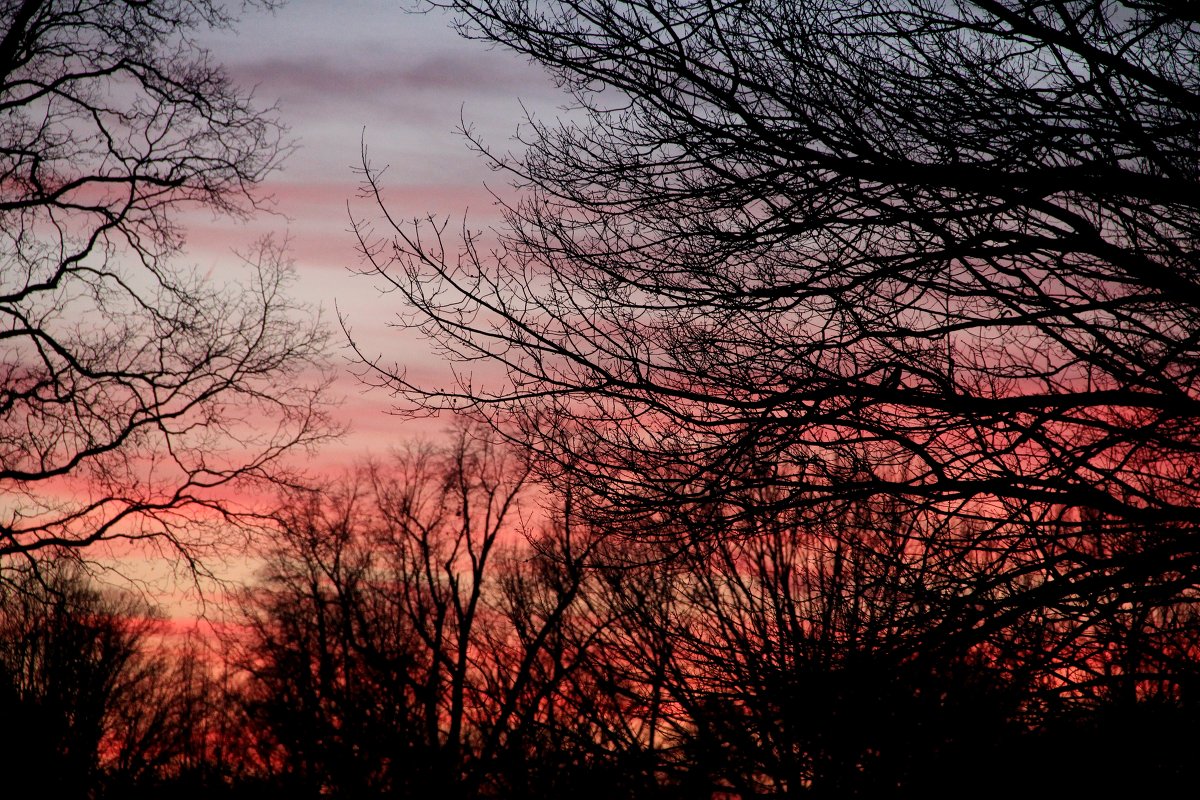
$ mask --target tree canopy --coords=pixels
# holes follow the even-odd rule
[[[65,0],[0,1],[0,370],[0,556],[79,548],[108,539],[155,539],[192,557],[212,543],[213,529],[196,536],[195,523],[210,512],[233,514],[233,489],[278,474],[281,455],[328,436],[320,370],[325,335],[310,313],[288,298],[289,268],[284,249],[268,241],[246,253],[241,279],[222,285],[179,261],[185,233],[176,213],[190,207],[246,216],[261,207],[255,188],[291,148],[276,115],[234,84],[194,38],[204,27],[232,25],[234,8],[207,0],[90,3]]]
[[[513,48],[546,67],[573,95],[578,108],[560,121],[527,120],[516,154],[485,152],[519,189],[494,250],[469,233],[458,248],[439,225],[384,217],[386,244],[361,225],[366,271],[390,281],[407,302],[398,324],[419,329],[460,368],[445,384],[420,383],[379,361],[367,362],[407,410],[464,409],[488,419],[537,455],[546,474],[567,474],[590,490],[595,509],[637,523],[639,535],[704,516],[712,532],[740,519],[787,508],[829,513],[856,499],[898,497],[915,512],[944,520],[970,547],[1011,554],[1056,541],[1075,580],[1089,575],[1104,585],[1195,566],[1200,434],[1200,193],[1196,192],[1200,149],[1200,23],[1175,3],[1019,0],[780,2],[687,0],[522,2],[450,1],[465,35]],[[1068,537],[1101,529],[1122,559],[1080,552]],[[479,361],[503,368],[504,380],[480,381]],[[367,188],[377,192],[380,174],[366,162]],[[691,523],[669,535],[695,535]]]

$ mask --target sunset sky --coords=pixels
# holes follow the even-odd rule
[[[240,85],[254,87],[261,105],[276,102],[299,147],[265,188],[276,199],[279,216],[261,215],[247,223],[203,214],[192,218],[187,257],[215,277],[237,274],[236,250],[245,250],[259,235],[287,236],[298,273],[295,297],[318,307],[329,324],[336,325],[337,309],[347,316],[359,343],[414,371],[441,369],[416,340],[384,327],[396,310],[395,298],[382,297],[369,279],[350,276],[358,261],[347,208],[369,217],[371,205],[355,198],[363,137],[375,166],[388,165],[385,183],[391,212],[403,220],[432,213],[451,217],[451,230],[460,226],[465,211],[471,228],[486,228],[498,219],[488,187],[504,190],[506,177],[491,172],[456,131],[464,119],[495,149],[507,150],[526,109],[543,116],[556,114],[565,99],[541,70],[514,54],[458,37],[447,14],[407,14],[403,3],[360,0],[332,3],[321,0],[294,0],[272,14],[250,11],[232,31],[221,31],[203,40]],[[337,392],[346,398],[342,420],[353,428],[343,443],[329,447],[322,460],[331,466],[346,464],[366,452],[378,455],[412,435],[436,434],[425,425],[405,423],[384,413],[390,404],[384,393],[365,393],[356,381],[344,373]],[[335,336],[335,357],[342,368],[349,365],[340,329]]]
[[[0,683],[0,751],[51,796],[71,800],[488,798],[953,797],[982,785],[985,797],[1190,796],[1200,784],[1200,154],[1200,20],[1163,1],[619,0],[0,0]],[[444,2],[548,68],[459,32]],[[223,31],[192,26],[241,12]]]

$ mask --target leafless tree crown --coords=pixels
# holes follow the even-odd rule
[[[469,235],[461,249],[441,237],[445,226],[387,216],[362,228],[366,271],[390,280],[409,303],[400,324],[420,329],[462,369],[448,382],[430,386],[376,361],[374,374],[410,409],[465,408],[484,415],[544,456],[548,469],[573,471],[605,507],[652,516],[717,501],[735,513],[746,490],[775,485],[785,508],[887,494],[927,509],[997,521],[1107,521],[1118,527],[1191,530],[1197,521],[1200,402],[1200,191],[1200,22],[1176,3],[1019,0],[803,3],[757,0],[717,4],[684,0],[450,3],[466,35],[509,46],[548,68],[579,105],[565,121],[528,120],[517,154],[489,154],[521,189],[494,253]],[[482,360],[505,368],[504,382],[473,381],[471,364]],[[365,159],[367,190],[378,191],[378,171]]]
[[[255,188],[291,147],[275,115],[233,84],[193,38],[200,29],[233,23],[227,4],[205,0],[88,3],[53,0],[5,0],[0,5],[0,487],[0,555],[78,548],[104,539],[153,537],[196,556],[206,540],[189,531],[201,505],[223,512],[242,481],[272,475],[282,454],[328,434],[320,399],[322,331],[286,294],[290,271],[282,247],[266,241],[246,256],[241,280],[224,285],[178,263],[184,235],[176,212],[192,206],[227,214],[250,214],[259,204]]]

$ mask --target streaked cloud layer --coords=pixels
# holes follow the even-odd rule
[[[262,215],[248,222],[197,216],[190,220],[189,256],[213,275],[238,269],[233,253],[261,235],[287,236],[298,269],[297,297],[319,308],[331,323],[339,312],[348,317],[358,343],[370,352],[419,374],[437,375],[441,367],[412,336],[403,337],[385,327],[395,311],[393,298],[381,297],[372,281],[349,276],[357,260],[349,216],[356,205],[365,216],[370,210],[356,197],[363,142],[376,166],[387,166],[386,188],[390,211],[402,219],[434,214],[460,221],[466,213],[472,228],[486,227],[497,221],[493,201],[484,182],[501,189],[502,182],[456,132],[465,122],[490,145],[505,151],[527,108],[543,116],[554,113],[563,98],[547,77],[518,56],[458,37],[443,14],[406,15],[397,3],[363,1],[331,3],[322,0],[294,0],[273,14],[249,14],[233,31],[207,37],[206,45],[239,83],[253,87],[261,104],[277,103],[299,149],[264,188],[274,199],[277,215]],[[348,398],[343,412],[355,433],[325,456],[331,464],[344,463],[363,451],[378,453],[412,433],[386,414],[388,398],[366,393],[347,373],[337,387]]]

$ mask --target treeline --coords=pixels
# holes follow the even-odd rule
[[[1193,582],[1170,571],[1120,594],[1089,590],[1037,604],[1037,586],[1069,576],[1077,563],[1138,566],[1139,538],[1088,537],[1086,520],[1072,519],[1069,535],[1034,540],[1018,531],[947,529],[889,502],[845,504],[819,520],[779,511],[724,519],[706,504],[703,518],[676,517],[662,539],[590,523],[567,486],[537,487],[513,454],[463,435],[453,447],[413,451],[317,490],[285,498],[259,580],[238,598],[237,621],[217,658],[211,648],[161,637],[159,618],[139,600],[98,590],[78,571],[44,562],[37,573],[7,572],[0,621],[0,697],[5,759],[63,797],[500,797],[505,798],[914,797],[957,790],[979,796],[1171,791],[1200,781],[1200,621]]]
[[[10,784],[20,781],[49,797],[143,797],[168,782],[181,787],[204,787],[212,775],[226,772],[227,756],[233,757],[239,731],[228,727],[235,719],[228,715],[222,673],[199,640],[166,638],[162,616],[140,598],[125,593],[101,590],[72,561],[6,562],[0,575],[0,752]]]

